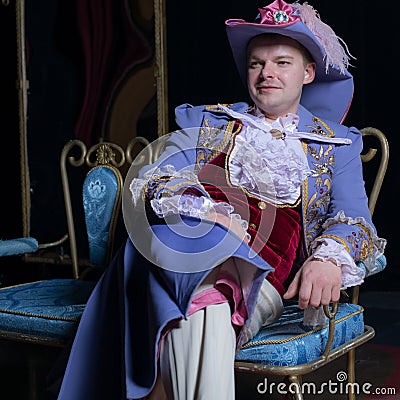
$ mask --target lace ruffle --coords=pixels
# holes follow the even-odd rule
[[[272,202],[280,204],[287,203],[294,203],[300,195],[301,184],[310,172],[306,157],[301,147],[300,141],[290,141],[278,140],[267,134],[249,126],[239,134],[236,140],[235,148],[231,155],[229,165],[230,177],[232,184],[243,187],[251,193],[261,196]]]
[[[177,214],[201,218],[207,218],[211,211],[236,219],[241,225],[246,234],[247,239],[250,240],[250,236],[247,232],[248,226],[248,222],[242,219],[240,215],[234,212],[234,208],[230,204],[223,202],[215,202],[203,196],[196,196],[184,194],[182,195],[178,195],[156,199],[152,199],[150,202],[152,208],[158,217],[165,217],[169,215]]]
[[[155,167],[145,172],[141,178],[134,178],[131,183],[129,187],[132,194],[132,200],[135,206],[137,205],[138,201],[142,198],[144,189],[146,190],[148,183],[156,180],[161,177],[170,177],[170,179],[184,179],[193,183],[193,184],[203,188],[203,187],[199,181],[197,176],[194,172],[187,169],[183,169],[177,172],[173,165],[166,165],[161,167]]]
[[[336,264],[342,268],[342,289],[362,284],[365,276],[365,271],[361,268],[357,266],[353,259],[342,244],[335,241],[335,240],[327,238],[316,239],[313,245],[314,247],[319,246],[313,254],[313,257],[323,261],[334,260]]]

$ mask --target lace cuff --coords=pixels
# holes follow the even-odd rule
[[[164,197],[156,199],[152,199],[150,202],[152,208],[158,217],[165,217],[168,215],[177,214],[201,218],[207,218],[210,212],[212,211],[238,220],[246,234],[246,237],[250,240],[250,236],[247,232],[248,226],[248,222],[242,219],[240,215],[233,212],[234,208],[230,204],[223,202],[214,202],[210,199],[204,196],[195,196],[187,194],[177,195],[169,197]]]
[[[319,246],[313,254],[313,257],[323,261],[333,260],[336,264],[342,268],[342,289],[358,285],[362,283],[365,276],[365,270],[357,266],[356,264],[343,245],[332,239],[326,238],[316,239],[314,243],[314,249],[318,244]]]
[[[193,187],[197,188],[200,192],[204,193],[205,191],[196,174],[190,170],[184,169],[177,171],[173,165],[167,165],[160,167],[156,166],[144,173],[142,177],[134,178],[129,187],[132,194],[132,201],[135,207],[140,200],[146,197],[151,198],[155,197],[156,198],[162,197],[162,195],[171,196],[175,193],[183,189],[181,188]]]

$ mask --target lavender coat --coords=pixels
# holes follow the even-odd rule
[[[162,330],[169,322],[186,317],[193,292],[211,269],[233,256],[242,272],[243,281],[246,286],[246,305],[250,316],[262,281],[273,268],[262,259],[250,251],[248,246],[221,226],[215,225],[201,238],[182,237],[171,230],[169,226],[155,221],[144,232],[138,246],[147,246],[158,264],[166,268],[160,268],[146,258],[128,239],[125,246],[121,248],[93,291],[83,315],[74,341],[58,400],[133,399],[147,396],[155,383],[158,345]],[[312,140],[302,143],[313,174],[304,183],[302,189],[302,219],[304,231],[304,257],[309,252],[314,240],[322,236],[332,238],[343,244],[355,260],[366,262],[374,257],[373,243],[367,232],[374,229],[368,209],[359,154],[362,148],[362,138],[358,130],[318,119],[301,106],[298,113],[300,120],[299,130],[315,133],[319,138],[339,137],[351,139],[352,145],[339,145]],[[234,121],[215,107],[182,105],[176,109],[177,122],[182,128],[202,127],[207,137],[207,131],[214,134],[206,147],[201,142],[205,135],[187,135],[181,132],[172,134],[164,152],[157,161],[158,167],[172,162],[178,169],[185,165],[199,166],[199,161],[207,163],[234,133],[232,128]],[[183,216],[181,224],[188,226],[202,226],[197,219]],[[235,111],[244,112],[248,105],[244,103],[238,103],[231,106]],[[336,223],[325,223],[339,214],[343,210],[342,219]],[[203,265],[202,270],[189,273],[194,263]],[[157,241],[169,242],[171,250],[156,245]],[[361,218],[365,223],[352,224],[351,220]],[[178,188],[185,183],[178,181],[170,187]],[[179,258],[180,249],[185,249],[183,256]],[[151,195],[158,196],[156,186]],[[178,265],[180,272],[170,271]],[[141,171],[141,175],[150,168]],[[177,151],[184,148],[188,151]],[[212,127],[218,129],[211,132]]]

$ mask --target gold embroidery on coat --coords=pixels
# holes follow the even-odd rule
[[[225,149],[231,140],[232,136],[242,129],[242,124],[239,124],[237,130],[233,132],[235,121],[230,121],[225,125],[219,126],[210,126],[210,119],[204,119],[204,126],[200,127],[196,160],[196,168],[197,172],[208,162],[218,154]],[[223,134],[222,138],[217,137]]]
[[[310,144],[306,146],[308,154],[311,156],[312,162],[311,175],[308,179],[314,178],[314,193],[307,193],[307,197],[304,198],[309,200],[305,209],[304,218],[307,248],[320,232],[326,216],[331,196],[331,186],[332,172],[334,165],[333,145],[314,144]]]
[[[198,182],[194,181],[184,180],[186,181],[180,181],[174,184],[172,184],[170,180],[174,178],[173,176],[169,177],[156,177],[147,183],[142,190],[142,198],[144,201],[147,199],[166,197],[171,197],[182,188],[191,187],[199,188],[204,190],[202,186]],[[150,186],[154,186],[151,190]]]
[[[310,128],[310,133],[314,133],[321,136],[328,137],[333,137],[335,136],[333,131],[325,122],[315,116],[312,118],[315,125],[314,126],[310,125],[307,127]]]
[[[204,108],[208,111],[216,111],[225,112],[224,110],[220,109],[220,105],[225,107],[229,107],[232,106],[232,103],[226,103],[222,104],[212,105],[208,105]]]
[[[369,230],[366,226],[361,223],[357,223],[353,225],[358,227],[362,229],[358,231],[353,231],[351,235],[346,235],[347,244],[345,240],[332,235],[323,235],[319,237],[332,237],[340,241],[344,244],[349,253],[352,254],[355,260],[363,260],[368,257],[371,253],[373,249],[373,239]],[[336,221],[332,223],[331,222],[330,226],[337,225],[348,221]],[[350,248],[351,247],[353,253],[351,253]]]
[[[358,223],[354,225],[362,229],[357,232],[353,231],[351,235],[346,236],[347,241],[349,242],[355,255],[355,259],[363,260],[369,256],[372,251],[373,244],[372,238],[369,231],[363,224]]]

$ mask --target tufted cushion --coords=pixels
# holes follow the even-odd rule
[[[85,305],[96,282],[83,281],[72,279],[53,279],[18,285],[0,289],[0,331],[27,335],[43,339],[65,339],[71,336],[75,331]]]
[[[119,191],[118,181],[114,172],[108,167],[103,166],[94,169],[89,172],[83,184],[83,201],[88,235],[90,256],[90,262],[99,265],[104,265],[106,257],[108,245],[110,224]]]
[[[327,341],[328,333],[328,327],[325,325],[312,329],[303,325],[303,311],[299,309],[297,305],[285,306],[285,310],[279,321],[261,329],[257,335],[243,346],[236,356],[236,361],[247,361],[262,364],[278,366],[293,366],[309,362],[317,358],[322,355]],[[335,334],[332,348],[335,348],[355,337],[359,335],[364,331],[363,308],[359,305],[344,303],[339,304],[337,315],[335,319]]]

